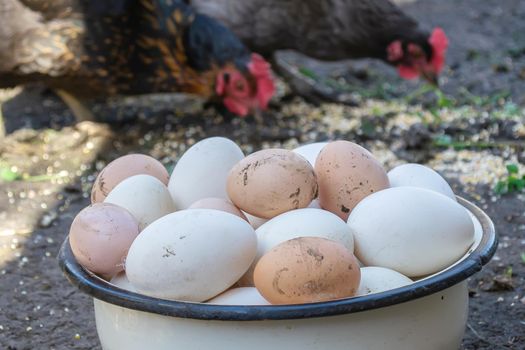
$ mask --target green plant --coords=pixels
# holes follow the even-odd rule
[[[314,80],[318,80],[319,78],[317,74],[312,70],[306,67],[302,66],[298,68],[299,73],[309,78]]]
[[[508,278],[512,278],[513,273],[513,269],[512,266],[508,266],[505,271],[504,273]]]
[[[0,163],[0,180],[6,182],[10,182],[15,181],[21,179],[22,175],[12,169],[12,167]]]
[[[502,180],[498,181],[494,189],[497,194],[503,194],[523,191],[525,188],[525,175],[520,175],[518,165],[514,164],[506,164],[507,173],[506,177]]]
[[[522,263],[524,263],[525,265],[525,252],[523,252],[522,254],[521,252],[521,257]]]
[[[456,150],[471,149],[486,149],[491,148],[497,146],[491,142],[477,141],[462,141],[454,140],[451,135],[444,134],[442,135],[438,135],[433,138],[433,145],[437,147],[452,147]]]

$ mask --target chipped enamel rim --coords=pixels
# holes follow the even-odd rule
[[[410,285],[383,292],[363,296],[316,303],[293,305],[247,306],[219,305],[168,300],[151,297],[121,289],[100,278],[87,270],[77,263],[72,253],[68,238],[63,243],[58,256],[59,264],[69,281],[82,291],[97,299],[125,308],[167,316],[205,320],[242,321],[299,319],[323,317],[354,313],[391,306],[423,297],[436,293],[459,283],[482,269],[483,265],[487,264],[494,254],[497,247],[497,238],[494,226],[490,218],[479,208],[465,199],[458,197],[458,202],[473,214],[481,225],[482,231],[482,238],[476,247],[458,262],[438,273],[417,281]]]

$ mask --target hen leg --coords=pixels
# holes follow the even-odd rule
[[[2,106],[0,102],[0,140],[2,140],[5,136],[6,134],[4,121],[2,111]]]
[[[58,89],[53,90],[64,102],[68,106],[72,112],[77,122],[88,121],[95,121],[95,118],[93,114],[80,99],[69,93],[64,90]]]

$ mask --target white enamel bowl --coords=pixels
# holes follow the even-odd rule
[[[457,262],[441,272],[417,281],[411,285],[376,294],[327,302],[297,305],[269,306],[227,306],[162,300],[123,290],[99,278],[81,267],[74,259],[67,238],[59,254],[59,262],[68,279],[81,290],[93,296],[97,329],[103,350],[184,350],[188,349],[311,350],[451,350],[459,348],[463,337],[468,315],[468,301],[467,278],[480,270],[492,257],[497,246],[497,237],[491,220],[484,212],[466,200],[458,198],[459,203],[466,207],[472,215],[476,229],[476,241],[467,254]]]

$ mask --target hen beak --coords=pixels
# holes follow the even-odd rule
[[[437,74],[431,71],[422,71],[421,74],[422,77],[429,83],[433,86],[435,87],[439,87],[439,83],[438,76]]]

